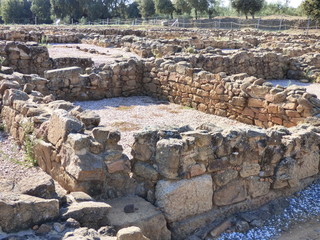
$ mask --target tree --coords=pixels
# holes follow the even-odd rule
[[[140,12],[138,8],[138,6],[139,6],[137,2],[132,2],[134,3],[129,4],[127,8],[127,14],[128,18],[139,18],[141,17]]]
[[[172,0],[155,0],[155,7],[156,13],[161,14],[169,14],[173,19],[173,13],[175,10],[175,9],[171,1]]]
[[[175,10],[178,14],[182,14],[186,13],[186,14],[190,15],[191,11],[192,8],[190,6],[186,0],[175,0],[174,4],[175,8]]]
[[[153,0],[139,0],[138,5],[139,3],[139,10],[142,17],[145,18],[152,16],[155,14],[155,6]]]
[[[209,4],[208,0],[187,0],[188,4],[194,9],[195,13],[196,20],[197,18],[198,20],[198,12],[203,12],[208,10]]]
[[[51,7],[50,0],[32,0],[31,10],[33,14],[37,19],[37,22],[40,23],[50,23],[52,22],[50,16],[51,18],[50,11]]]
[[[30,2],[26,0],[4,0],[2,1],[1,2],[1,13],[3,21],[7,24],[8,23],[27,23],[31,20],[32,16],[32,14],[30,8]]]
[[[264,2],[264,0],[231,0],[231,3],[232,7],[236,9],[238,13],[242,13],[245,14],[247,20],[248,18],[248,14],[250,14],[254,20],[254,16],[256,12],[258,12],[262,9]]]
[[[305,0],[302,4],[302,8],[305,13],[310,17],[315,20],[320,20],[320,1],[318,0]]]

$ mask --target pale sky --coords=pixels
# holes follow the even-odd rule
[[[304,0],[290,0],[289,5],[289,6],[294,7],[298,7],[303,1]],[[280,3],[285,3],[285,0],[266,0],[266,2],[273,3],[282,2]],[[223,0],[224,4],[227,5],[229,4],[230,0]]]
[[[294,7],[298,7],[303,1],[304,0],[290,0],[289,5],[289,6]],[[282,2],[280,3],[285,3],[285,0],[265,0],[270,3],[272,2],[273,3]]]

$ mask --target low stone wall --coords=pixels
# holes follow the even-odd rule
[[[29,83],[33,89],[46,95],[53,94],[57,99],[80,100],[102,99],[102,98],[139,95],[147,95],[190,107],[205,112],[238,120],[245,123],[267,128],[276,125],[291,127],[296,125],[307,117],[314,116],[320,113],[320,100],[314,95],[307,93],[305,88],[292,86],[285,88],[273,85],[255,77],[250,77],[246,74],[239,74],[228,76],[224,73],[215,74],[205,71],[200,68],[193,68],[192,64],[185,61],[176,63],[171,60],[158,59],[152,62],[147,62],[131,59],[131,60],[104,66],[99,71],[83,74],[83,70],[78,67],[73,67],[46,71],[43,78],[36,75],[24,75],[20,81],[21,84]],[[193,63],[201,65],[194,58]]]
[[[52,68],[57,69],[63,68],[76,66],[81,68],[83,71],[83,73],[86,69],[87,68],[92,68],[94,63],[91,58],[82,58],[66,57],[62,57],[60,58],[52,58],[53,64]]]
[[[39,45],[35,42],[24,43],[22,42],[0,42],[0,55],[4,60],[2,65],[10,67],[15,71],[20,73],[27,74],[37,74],[43,76],[45,71],[51,69],[55,69],[64,67],[68,67],[77,66],[81,68],[83,73],[86,68],[90,68],[93,66],[93,62],[91,58],[75,58],[69,57],[53,58],[55,59],[50,58],[47,47]]]
[[[270,200],[291,193],[304,186],[305,179],[319,176],[319,152],[320,128],[307,125],[291,128],[276,127],[265,130],[253,127],[249,129],[243,128],[220,129],[211,124],[201,126],[199,130],[193,131],[186,129],[152,129],[139,132],[135,134],[135,142],[132,148],[133,161],[132,170],[135,178],[144,188],[144,197],[153,202],[162,210],[172,230],[174,239],[183,239],[196,229],[207,223],[236,212],[260,206]]]
[[[78,67],[74,67],[52,70],[46,71],[44,76],[47,81],[44,86],[40,86],[44,79],[41,79],[36,76],[32,76],[27,81],[33,85],[35,89],[45,94],[52,94],[59,99],[80,100],[87,100],[100,99],[114,97],[138,95],[142,93],[142,86],[141,82],[143,71],[142,61],[130,60],[129,61],[112,64],[103,67],[102,71],[95,73],[82,74],[82,69]]]
[[[43,96],[40,92],[30,90],[27,83],[23,91],[19,90],[20,84],[12,82],[2,80],[1,85],[2,106],[1,117],[6,128],[17,141],[33,149],[31,153],[41,167],[69,191],[83,191],[93,195],[102,194],[106,199],[133,194],[139,195],[158,206],[164,214],[175,239],[184,239],[196,229],[213,220],[243,210],[259,206],[277,197],[291,193],[304,186],[308,181],[318,177],[319,167],[319,151],[320,129],[318,125],[303,124],[289,129],[284,127],[275,127],[264,130],[258,127],[221,129],[211,124],[201,125],[198,130],[193,130],[188,127],[169,129],[150,128],[136,133],[132,151],[133,158],[131,161],[122,151],[122,146],[118,145],[121,135],[117,130],[99,126],[100,117],[90,111],[85,111],[69,102],[59,100],[55,102],[52,95]]]
[[[131,168],[128,157],[122,153],[122,146],[118,145],[120,138],[120,132],[114,129],[99,127],[100,117],[92,112],[83,110],[69,102],[63,101],[53,101],[53,97],[49,95],[44,98],[39,92],[33,91],[28,94],[18,89],[19,85],[9,85],[5,82],[1,83],[3,93],[2,104],[1,117],[5,127],[12,137],[21,144],[30,148],[32,152],[27,153],[34,158],[42,169],[49,174],[63,186],[67,191],[83,191],[92,195],[104,193],[108,197],[116,197],[135,192],[135,185],[129,174]]]
[[[294,126],[307,117],[320,113],[320,100],[314,95],[307,93],[305,89],[300,87],[293,87],[283,88],[279,86],[275,87],[271,84],[266,83],[263,79],[258,79],[254,77],[250,77],[246,74],[240,74],[228,76],[224,73],[214,74],[198,69],[192,68],[192,65],[186,62],[182,62],[175,64],[171,61],[162,62],[159,60],[156,64],[161,67],[157,68],[152,64],[146,64],[150,73],[144,75],[143,79],[145,94],[155,97],[165,99],[175,103],[191,107],[209,113],[234,119],[243,122],[256,125],[262,127],[270,127],[274,125],[283,125],[289,127]]]
[[[29,41],[40,43],[79,43],[84,36],[80,32],[78,33],[70,33],[66,32],[54,34],[49,30],[50,31],[40,31],[37,29],[30,28],[30,30],[28,30],[24,28],[19,28],[21,29],[13,30],[4,30],[0,31],[0,40],[12,41],[31,42]],[[53,31],[56,32],[56,30]]]
[[[48,49],[44,46],[40,46],[34,42],[27,43],[13,42],[0,42],[0,56],[6,60],[3,63],[4,66],[8,66],[14,69],[15,71],[27,74],[32,74],[30,73],[42,75],[44,71],[50,69],[52,65],[52,62],[49,57]]]

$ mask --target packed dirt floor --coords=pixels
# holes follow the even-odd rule
[[[294,224],[288,231],[283,233],[277,240],[319,240],[320,238],[320,216],[318,216],[313,219],[309,221],[304,223]]]
[[[120,48],[107,48],[99,47],[94,45],[86,44],[49,44],[48,47],[49,54],[51,58],[70,57],[81,58],[92,58],[93,62],[94,62],[95,66],[99,66],[101,64],[105,64],[114,62],[115,60],[128,59],[134,57],[140,59],[138,55],[131,52],[127,52]]]

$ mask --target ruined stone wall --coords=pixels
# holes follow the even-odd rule
[[[91,58],[83,58],[65,57],[62,57],[58,58],[53,58],[53,64],[52,68],[57,69],[63,68],[76,66],[80,67],[83,71],[83,73],[86,69],[87,68],[91,68],[93,65],[94,64]]]
[[[135,142],[132,148],[133,161],[132,170],[135,178],[144,188],[144,197],[158,206],[164,214],[170,226],[175,239],[183,239],[196,229],[209,222],[236,212],[260,206],[271,200],[294,192],[303,187],[305,182],[318,176],[319,168],[319,134],[320,128],[307,125],[291,128],[276,127],[265,130],[253,127],[249,129],[234,127],[227,129],[221,129],[211,124],[207,124],[194,131],[188,131],[188,129],[152,129],[141,131],[135,134]]]
[[[29,83],[33,89],[46,95],[53,94],[57,99],[80,100],[89,100],[123,96],[144,95],[152,96],[197,109],[201,111],[238,120],[242,122],[266,128],[276,125],[283,125],[287,127],[295,126],[306,118],[320,113],[320,100],[314,95],[307,93],[303,87],[291,87],[285,88],[273,85],[255,77],[250,77],[246,74],[237,74],[229,76],[224,73],[215,74],[205,71],[200,68],[194,68],[193,65],[210,65],[205,59],[197,58],[190,58],[191,63],[184,61],[176,63],[172,60],[157,59],[151,62],[144,62],[132,59],[128,61],[107,65],[94,72],[82,74],[82,69],[78,67],[73,67],[46,71],[43,78],[36,75],[25,75],[20,82],[24,84]],[[276,71],[269,73],[271,75],[281,74],[282,67]],[[270,68],[266,66],[265,71]],[[240,69],[245,68],[245,64]]]
[[[78,58],[66,57],[50,59],[47,47],[39,45],[34,42],[27,43],[19,42],[11,42],[5,41],[0,43],[0,55],[4,60],[1,65],[11,67],[14,71],[26,74],[37,74],[43,77],[45,71],[52,69],[57,69],[57,68],[77,66],[81,68],[83,73],[87,67],[92,67],[93,63],[92,58]]]
[[[117,130],[103,127],[98,127],[100,120],[99,116],[90,111],[85,111],[69,102],[63,101],[54,101],[53,97],[49,95],[45,97],[38,92],[32,91],[28,94],[18,89],[19,85],[15,85],[2,82],[2,86],[1,90],[3,95],[2,102],[1,117],[6,129],[14,139],[18,141],[21,145],[28,145],[29,153],[37,162],[42,169],[49,174],[63,186],[67,191],[83,191],[92,195],[103,193],[108,197],[115,197],[129,194],[135,191],[135,184],[129,176],[130,169],[130,163],[128,157],[122,153],[122,146],[118,145],[120,138],[120,134]]]
[[[2,65],[11,67],[15,71],[27,74],[32,74],[30,73],[42,75],[44,71],[50,69],[52,65],[52,61],[50,60],[49,55],[47,48],[43,46],[39,46],[38,44],[34,43],[7,42],[0,42],[0,56],[4,58],[5,60]]]
[[[317,115],[320,111],[320,100],[314,95],[307,93],[304,88],[296,87],[283,88],[279,86],[275,87],[271,84],[267,83],[262,79],[258,79],[254,77],[250,77],[246,74],[240,74],[229,76],[223,73],[218,74],[214,74],[190,67],[193,66],[186,62],[182,62],[175,64],[171,61],[161,62],[160,60],[155,63],[159,65],[157,69],[153,63],[146,63],[146,67],[150,72],[145,73],[143,80],[145,94],[164,99],[209,113],[234,119],[243,122],[267,128],[276,125],[283,125],[289,127],[294,126],[307,117]]]
[[[3,40],[10,41],[31,42],[29,41],[40,43],[79,43],[83,37],[83,34],[79,32],[80,33],[63,32],[61,31],[56,34],[52,32],[57,32],[57,30],[50,31],[48,27],[48,30],[40,31],[38,30],[40,29],[30,28],[28,31],[26,28],[23,28],[19,29],[11,30],[11,29],[0,31],[0,39]]]
[[[52,70],[46,71],[44,75],[45,79],[35,76],[31,76],[25,80],[30,83],[34,86],[34,89],[44,94],[53,94],[57,99],[80,100],[94,100],[106,98],[125,96],[140,95],[142,92],[142,87],[141,82],[143,71],[143,67],[142,62],[134,60],[129,60],[129,61],[111,64],[103,67],[101,71],[82,74],[82,69],[79,67],[74,67]]]

